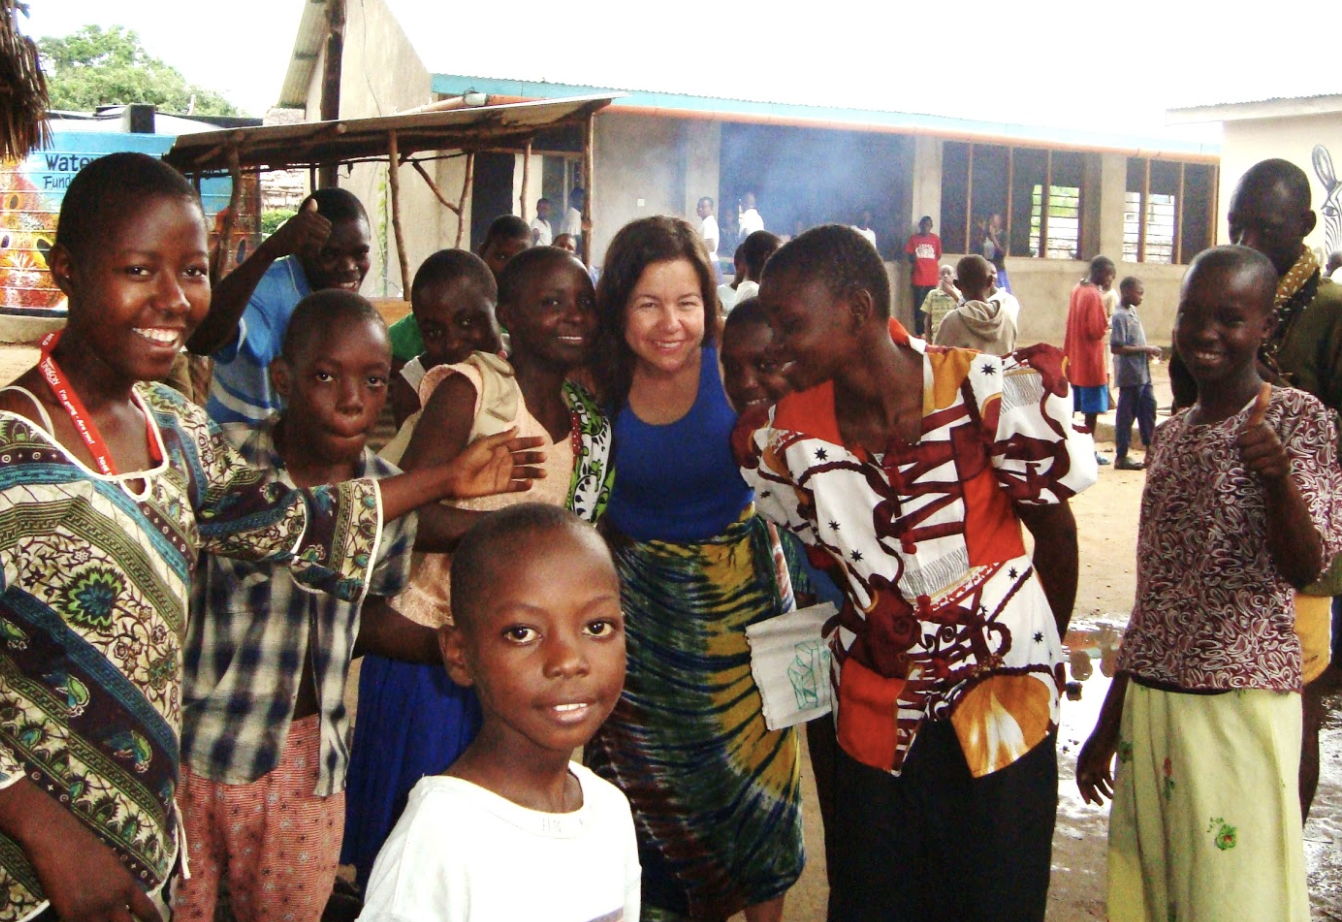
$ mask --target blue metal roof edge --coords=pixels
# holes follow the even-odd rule
[[[819,122],[862,128],[903,129],[913,133],[938,133],[1007,138],[1044,145],[1055,144],[1106,149],[1149,150],[1207,156],[1220,154],[1220,144],[1114,134],[1085,130],[981,121],[903,112],[819,106],[698,96],[683,94],[459,75],[433,74],[431,80],[432,92],[442,95],[458,95],[472,89],[485,94],[537,98],[559,98],[579,95],[619,93],[610,108],[663,109],[669,113],[680,112]]]

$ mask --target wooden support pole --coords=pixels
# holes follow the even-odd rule
[[[455,204],[448,201],[444,196],[435,182],[430,175],[418,161],[411,161],[411,164],[414,168],[423,178],[439,202],[455,214],[460,215],[460,208]]]
[[[461,194],[458,202],[457,213],[459,221],[455,244],[456,248],[461,248],[464,232],[464,209],[466,200],[469,193],[472,179],[474,160],[474,152],[467,152],[465,170]]]
[[[964,236],[964,253],[968,255],[971,251],[971,232],[974,217],[973,206],[973,178],[974,144],[970,143],[968,147],[968,155],[966,185],[966,220]]]
[[[594,133],[595,115],[589,113],[586,119],[584,139],[583,161],[585,192],[582,219],[582,257],[584,265],[590,269],[591,263],[592,221],[591,216],[595,192],[594,171]]]
[[[1172,260],[1173,264],[1182,264],[1182,231],[1184,224],[1185,190],[1185,162],[1180,162],[1174,233],[1174,248]]]
[[[327,30],[323,68],[320,107],[320,116],[323,121],[333,121],[339,119],[344,33],[346,21],[345,0],[327,0]],[[321,188],[335,188],[338,183],[338,164],[321,166],[319,173],[319,183]]]
[[[1139,211],[1138,242],[1137,261],[1142,263],[1146,261],[1147,214],[1150,207],[1149,197],[1150,193],[1150,159],[1146,157],[1143,161],[1144,166],[1143,183]]]
[[[521,186],[520,216],[525,222],[528,218],[528,210],[529,188],[532,142],[528,139],[523,151],[522,181]]]
[[[391,199],[392,221],[402,283],[402,297],[408,299],[410,291],[410,277],[409,262],[405,247],[400,211],[399,192],[399,165],[398,139],[396,130],[389,130],[388,135],[389,183]]]
[[[1048,225],[1052,170],[1052,149],[1047,149],[1046,154],[1046,167],[1043,187],[1041,193],[1040,242],[1038,257],[1047,259],[1048,247]]]
[[[236,219],[237,210],[240,206],[242,180],[238,149],[235,143],[228,148],[228,160],[231,183],[230,199],[226,211],[215,251],[211,258],[210,273],[211,284],[215,284],[223,277],[229,254],[231,233]]]

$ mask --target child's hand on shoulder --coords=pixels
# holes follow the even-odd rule
[[[1290,460],[1281,441],[1274,430],[1265,423],[1264,416],[1271,397],[1271,384],[1264,383],[1247,421],[1237,440],[1246,468],[1265,479],[1278,480],[1285,478],[1290,471]]]
[[[545,462],[545,452],[535,450],[545,442],[541,437],[517,437],[515,428],[505,432],[479,438],[470,444],[447,465],[449,482],[448,495],[457,498],[465,498],[511,492],[523,492],[529,489],[533,480],[546,477],[546,472],[539,466]]]

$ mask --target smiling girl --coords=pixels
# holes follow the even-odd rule
[[[767,526],[754,514],[753,498],[733,460],[728,440],[737,419],[724,393],[717,346],[719,315],[712,270],[702,239],[686,221],[658,216],[629,223],[611,242],[598,292],[598,375],[614,416],[616,483],[604,523],[621,578],[630,657],[624,696],[585,753],[592,769],[624,790],[633,805],[644,874],[643,918],[723,919],[743,909],[751,922],[781,918],[784,895],[802,871],[797,742],[793,731],[767,731],[749,663],[745,626],[784,611],[784,590],[776,573]]]
[[[356,598],[363,593],[376,526],[437,498],[506,489],[517,471],[500,437],[457,465],[376,483],[368,479],[302,490],[277,488],[243,463],[199,410],[156,381],[167,374],[181,346],[211,307],[205,222],[198,195],[184,178],[162,162],[140,154],[115,154],[93,161],[74,178],[65,195],[49,266],[68,303],[68,326],[43,344],[41,362],[0,395],[0,645],[0,920],[28,919],[48,904],[63,922],[167,918],[160,892],[177,863],[180,839],[174,797],[178,777],[181,649],[190,581],[200,551],[291,565],[294,578],[312,588]]]

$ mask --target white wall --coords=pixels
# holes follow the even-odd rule
[[[340,110],[341,118],[362,118],[391,115],[432,101],[431,77],[382,0],[364,0],[348,7],[343,52]],[[372,266],[361,293],[370,297],[409,297],[403,292],[400,268],[392,225],[387,165],[368,163],[340,169],[338,184],[354,193],[368,210],[374,241]],[[422,260],[439,249],[455,245],[459,218],[441,205],[415,169],[406,165],[399,170],[401,218],[411,279]],[[445,197],[454,204],[460,195],[464,174],[464,157],[424,165]],[[318,61],[308,89],[307,119],[319,120],[323,60]],[[469,226],[469,200],[462,219]],[[380,256],[385,241],[386,261]],[[463,245],[468,244],[469,233],[463,235]]]
[[[1342,115],[1326,114],[1228,121],[1224,123],[1217,229],[1216,234],[1219,243],[1229,243],[1226,215],[1230,198],[1241,177],[1257,162],[1271,158],[1283,158],[1300,166],[1310,178],[1313,208],[1319,215],[1319,226],[1306,240],[1307,245],[1326,250],[1342,249],[1342,212],[1330,237],[1323,209],[1328,200],[1328,190],[1313,162],[1313,152],[1316,145],[1323,145],[1328,150],[1332,165],[1332,175],[1342,182]],[[1334,205],[1342,210],[1342,184],[1335,187]]]

